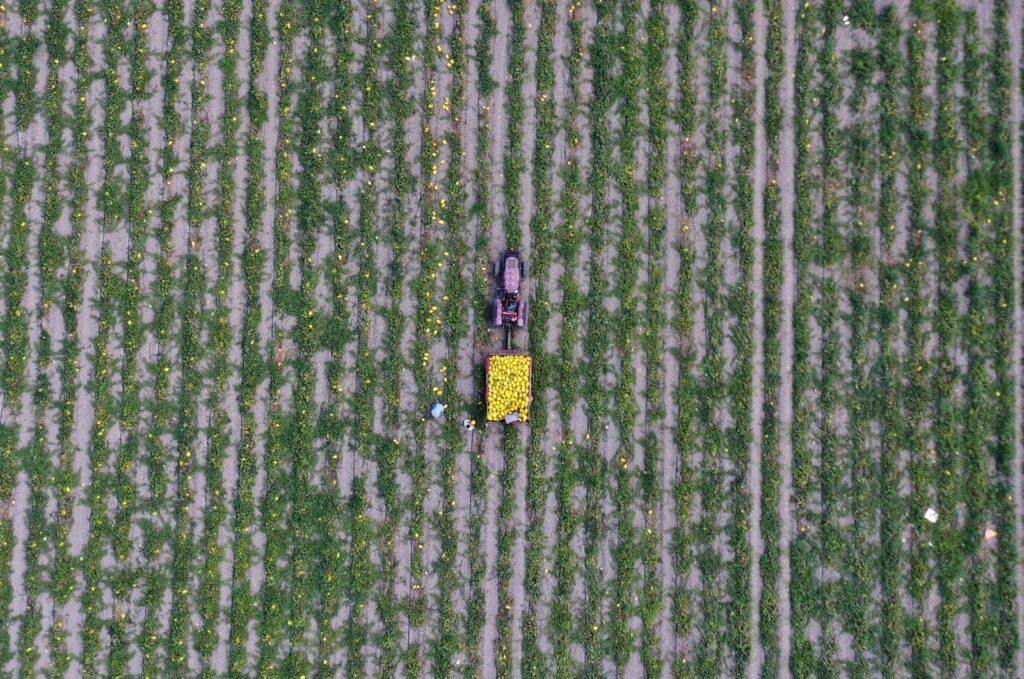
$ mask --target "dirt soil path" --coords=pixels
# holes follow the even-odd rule
[[[1021,136],[1024,117],[1021,87],[1022,45],[1024,26],[1024,3],[1013,2],[1009,24],[1011,52],[1011,122],[1013,177],[1013,194],[1012,199],[1014,335],[1013,343],[1012,368],[1014,394],[1014,451],[1013,474],[1014,519],[1016,552],[1018,556],[1015,566],[1017,600],[1016,605],[1018,644],[1015,661],[1017,676],[1024,676],[1024,647],[1018,642],[1024,627],[1024,563],[1021,559],[1021,551],[1024,544],[1024,506],[1021,501],[1024,496],[1024,481],[1022,469],[1024,462],[1024,443],[1021,438],[1024,425],[1024,389],[1022,385],[1022,337],[1024,333],[1024,310],[1022,306],[1022,208],[1022,165]]]

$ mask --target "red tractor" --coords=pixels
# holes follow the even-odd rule
[[[507,250],[497,263],[495,269],[498,285],[494,303],[494,323],[495,327],[520,328],[526,327],[527,303],[521,296],[521,288],[522,282],[525,277],[525,266],[519,251]]]

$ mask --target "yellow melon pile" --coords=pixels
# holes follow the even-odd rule
[[[492,355],[490,359],[490,365],[488,374],[489,390],[486,415],[488,421],[501,421],[506,416],[518,411],[520,420],[526,421],[528,417],[530,390],[531,357],[523,355]]]

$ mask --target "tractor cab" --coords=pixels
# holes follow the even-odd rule
[[[527,303],[521,299],[520,289],[525,273],[525,267],[519,251],[510,250],[505,252],[501,259],[496,263],[495,272],[498,283],[494,304],[494,325],[498,327],[525,327],[526,319]]]

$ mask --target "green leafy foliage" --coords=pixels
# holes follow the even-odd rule
[[[0,554],[13,576],[0,583],[0,666],[17,674],[141,676],[663,676],[777,675],[828,676],[1015,674],[1019,646],[1014,478],[1019,473],[1014,318],[1018,300],[1015,171],[1011,2],[996,0],[980,12],[950,0],[916,0],[908,4],[660,0],[429,2],[27,0],[0,7],[0,86],[7,114],[0,124]],[[533,357],[531,421],[523,426],[483,425],[483,359],[503,338],[492,326],[495,256],[508,247],[524,252],[529,325],[511,341]],[[433,401],[446,404],[444,418],[427,418]]]

